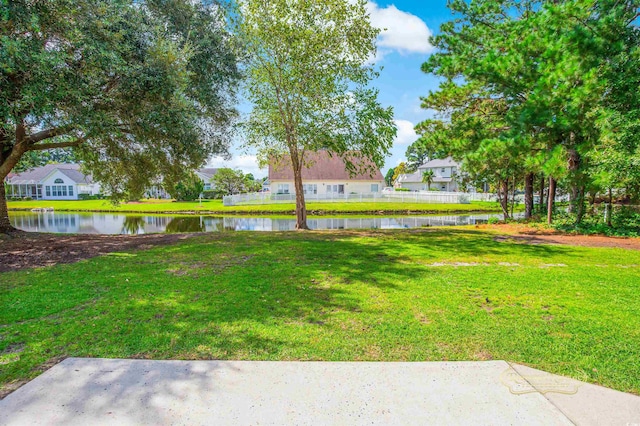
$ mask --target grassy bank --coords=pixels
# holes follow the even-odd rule
[[[115,205],[106,200],[64,201],[40,201],[8,201],[8,208],[12,211],[51,207],[58,211],[115,212],[148,213],[217,214],[295,214],[295,204],[248,205],[240,206],[224,206],[221,200],[205,200],[201,202],[173,202],[165,200],[153,200]],[[486,202],[474,202],[470,204],[442,204],[383,202],[323,202],[319,203],[307,203],[307,209],[311,215],[323,215],[335,213],[346,214],[360,214],[367,213],[372,214],[385,213],[389,214],[417,213],[454,213],[477,212],[495,212],[500,211],[498,203]]]
[[[345,360],[423,361],[504,359],[626,391],[640,393],[640,252],[613,248],[593,248],[496,242],[491,232],[469,229],[401,232],[229,233],[194,237],[177,244],[139,252],[115,253],[75,264],[0,274],[0,385],[34,377],[51,362],[64,356],[169,359]]]

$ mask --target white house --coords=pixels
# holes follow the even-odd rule
[[[365,159],[359,159],[355,154],[352,160],[372,171],[370,172],[360,172],[353,176],[349,174],[342,159],[336,155],[332,156],[325,150],[306,154],[307,166],[302,168],[302,180],[305,194],[312,195],[330,196],[353,193],[374,193],[382,191],[384,184],[384,179],[379,169],[369,161]],[[286,158],[277,163],[273,162],[269,163],[269,178],[271,194],[295,194],[293,171],[289,160]]]
[[[208,191],[214,189],[212,179],[219,170],[216,168],[203,168],[196,171],[195,173],[202,181],[204,185],[204,191]]]
[[[460,190],[458,181],[460,170],[459,164],[450,157],[443,159],[437,159],[431,160],[419,167],[415,173],[411,174],[403,174],[398,177],[395,183],[395,188],[405,188],[413,191],[430,190],[428,189],[449,192],[456,192]],[[431,171],[432,175],[431,184],[427,185],[423,180],[424,173]]]
[[[100,193],[100,184],[93,182],[92,177],[81,172],[79,164],[50,164],[21,173],[9,175],[4,182],[8,197],[30,197],[37,200],[79,200],[79,194],[96,195]]]

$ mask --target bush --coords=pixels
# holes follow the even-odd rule
[[[167,192],[177,201],[193,201],[198,200],[204,189],[204,183],[193,173],[190,174],[174,185],[168,184],[167,187]]]
[[[213,199],[220,199],[222,198],[220,194],[219,194],[214,190],[204,190],[202,194],[204,199],[212,200]]]
[[[601,205],[586,214],[580,224],[576,224],[576,219],[575,215],[562,212],[558,213],[554,219],[553,228],[566,232],[573,232],[583,234],[601,234],[609,236],[630,236],[635,237],[640,236],[640,211],[631,207],[623,206],[614,206],[611,218],[611,227],[606,224],[604,218],[604,205]]]
[[[395,191],[398,192],[411,192],[411,190],[407,188],[395,188]]]
[[[93,195],[89,194],[78,194],[78,199],[81,200],[96,200],[103,199],[103,196],[100,194]]]
[[[32,197],[26,196],[28,197],[23,197],[22,200],[25,201],[31,201],[33,200]]]

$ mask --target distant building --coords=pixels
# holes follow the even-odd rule
[[[351,177],[342,159],[336,155],[332,156],[326,151],[319,151],[307,154],[306,159],[308,166],[302,168],[302,180],[305,194],[314,195],[325,195],[329,196],[353,193],[378,193],[384,188],[384,179],[379,169],[366,159],[356,159],[360,164],[372,169],[372,173],[362,172]],[[295,189],[293,171],[290,160],[286,159],[277,163],[269,163],[269,179],[271,194],[295,194]]]
[[[202,168],[195,172],[197,176],[201,179],[204,185],[204,190],[207,191],[214,189],[212,181],[213,178],[219,169],[217,168]]]
[[[202,181],[204,187],[203,190],[206,191],[214,190],[214,186],[212,182],[211,183],[212,179],[218,171],[218,168],[202,168],[195,171],[196,176]],[[147,189],[145,193],[145,198],[166,199],[171,199],[171,195],[167,192],[161,183],[156,183]]]
[[[460,190],[457,179],[459,177],[460,169],[459,164],[450,157],[443,159],[437,159],[431,160],[420,166],[416,172],[412,174],[403,174],[398,177],[395,183],[395,188],[405,188],[413,191],[430,190],[428,189],[449,192],[456,192]],[[429,185],[423,181],[424,172],[432,171],[431,185]]]
[[[98,183],[93,182],[92,177],[81,172],[79,164],[50,164],[27,171],[9,175],[5,181],[5,189],[9,197],[20,198],[29,197],[35,200],[78,200],[80,194],[95,195],[99,194],[101,190]]]

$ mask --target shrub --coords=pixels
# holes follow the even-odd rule
[[[602,234],[610,236],[640,236],[640,211],[631,207],[623,206],[615,206],[612,213],[611,220],[611,226],[607,225],[604,220],[604,204],[587,213],[580,224],[576,224],[576,219],[575,215],[559,212],[556,217],[552,226],[556,229],[566,232],[573,232],[583,234]]]
[[[204,190],[202,194],[204,199],[209,199],[207,200],[216,199],[221,199],[222,197],[214,190]]]
[[[398,192],[410,192],[411,190],[407,188],[395,188],[395,191]]]
[[[78,194],[78,199],[81,200],[96,200],[103,199],[103,196],[100,194],[93,195],[89,194]]]

